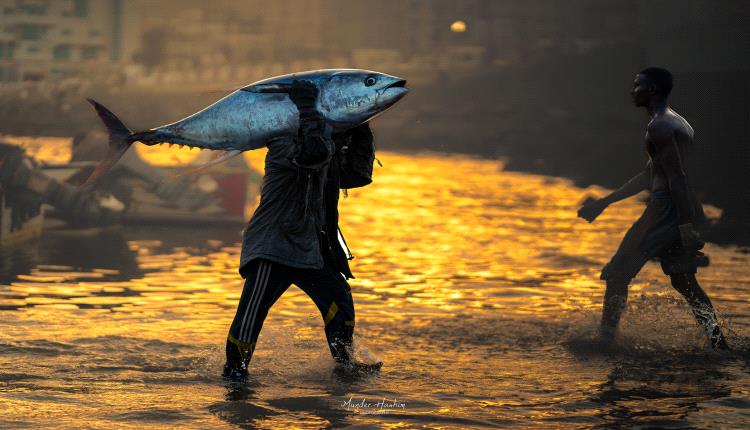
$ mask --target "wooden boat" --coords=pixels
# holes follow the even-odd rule
[[[202,163],[199,159],[187,166],[152,167],[168,174],[166,181],[190,182],[194,194],[200,194],[200,198],[193,202],[198,204],[177,204],[160,196],[149,183],[134,175],[121,174],[117,176],[105,191],[112,189],[127,190],[129,195],[121,200],[114,196],[104,198],[101,202],[103,206],[122,211],[122,224],[205,225],[241,225],[247,221],[255,208],[259,194],[261,175],[256,171],[240,156],[201,172],[183,177],[176,177]],[[67,181],[86,170],[90,170],[97,163],[88,161],[44,165],[43,169],[48,175],[63,181]],[[48,210],[48,218],[56,216],[54,210]]]

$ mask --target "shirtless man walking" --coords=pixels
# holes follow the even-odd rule
[[[705,221],[703,209],[690,188],[688,166],[695,132],[686,120],[668,106],[667,99],[672,87],[672,74],[663,68],[650,67],[636,75],[631,92],[635,105],[646,109],[651,119],[647,127],[646,148],[649,158],[646,168],[618,189],[602,199],[589,200],[578,210],[578,216],[592,223],[610,204],[632,196],[646,189],[650,190],[650,198],[643,214],[627,232],[614,256],[602,271],[601,278],[607,282],[601,324],[601,338],[608,342],[613,339],[622,313],[626,306],[628,285],[649,259],[659,257],[663,272],[670,277],[672,286],[686,298],[698,323],[706,330],[713,348],[726,349],[727,345],[710,300],[697,281],[695,275],[703,244],[695,228]]]

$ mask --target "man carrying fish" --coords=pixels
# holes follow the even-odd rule
[[[650,198],[644,212],[626,234],[616,253],[602,271],[601,278],[607,282],[601,324],[601,338],[608,343],[613,339],[622,313],[625,309],[629,284],[649,259],[660,258],[663,272],[670,277],[672,286],[686,298],[698,323],[704,328],[713,348],[726,349],[727,345],[710,300],[695,278],[698,265],[706,257],[699,251],[704,245],[695,229],[705,221],[702,207],[690,187],[689,167],[694,135],[693,129],[685,119],[669,107],[667,98],[673,86],[671,73],[665,69],[653,67],[645,69],[636,75],[631,93],[635,105],[646,109],[650,117],[646,137],[646,148],[649,158],[646,168],[617,190],[602,199],[589,199],[578,211],[577,215],[592,223],[609,205],[645,190],[650,190]]]
[[[351,289],[346,279],[353,277],[348,266],[347,255],[339,239],[337,204],[340,187],[339,160],[342,138],[333,139],[331,127],[315,108],[318,90],[314,84],[304,81],[293,81],[289,97],[298,107],[300,119],[299,132],[295,142],[279,141],[270,144],[265,163],[266,174],[263,181],[260,203],[245,231],[240,266],[240,272],[246,281],[236,315],[229,331],[226,349],[227,361],[224,374],[230,377],[243,376],[255,348],[263,322],[270,308],[291,284],[295,284],[313,299],[324,320],[325,332],[332,356],[339,363],[364,369],[366,365],[353,362],[352,346],[355,318]],[[349,144],[372,145],[371,141],[360,141]],[[369,129],[367,124],[358,127]]]
[[[368,121],[391,107],[408,92],[402,79],[372,71],[344,69],[315,71],[277,77],[255,83],[234,92],[205,109],[177,122],[141,132],[132,132],[112,113],[98,102],[90,101],[111,134],[108,153],[85,183],[93,183],[117,161],[133,142],[139,141],[148,145],[167,143],[223,151],[214,162],[219,162],[242,152],[266,146],[265,174],[261,191],[261,201],[244,233],[240,267],[245,283],[238,308],[227,337],[224,376],[233,379],[244,379],[263,323],[270,308],[291,284],[295,284],[310,296],[321,313],[329,348],[334,360],[345,369],[357,372],[378,370],[382,363],[364,364],[354,360],[352,348],[355,317],[351,289],[346,280],[353,277],[348,266],[349,253],[339,231],[337,206],[340,190],[370,184],[374,151]]]

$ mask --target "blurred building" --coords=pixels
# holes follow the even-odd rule
[[[273,44],[270,35],[261,31],[260,18],[253,16],[239,16],[233,13],[231,9],[211,10],[207,7],[179,8],[167,16],[158,14],[146,15],[143,22],[142,46],[134,58],[149,68],[158,67],[166,69],[180,69],[186,72],[200,68],[250,62],[264,57]]]
[[[361,67],[398,72],[405,68],[428,80],[437,78],[441,70],[463,70],[469,72],[488,66],[501,66],[528,63],[559,55],[585,55],[593,50],[629,42],[642,14],[640,3],[629,0],[579,0],[568,2],[544,0],[383,0],[376,2],[361,0],[257,0],[233,1],[164,0],[141,2],[148,13],[143,13],[141,45],[135,61],[145,67],[147,72],[135,72],[132,80],[161,85],[242,80],[309,68],[328,67]],[[127,2],[128,8],[134,8],[133,2]]]
[[[0,82],[37,81],[80,74],[83,69],[130,60],[139,41],[138,28],[138,9],[136,1],[110,0],[0,0]]]

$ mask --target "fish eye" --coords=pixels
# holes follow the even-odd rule
[[[364,82],[366,86],[371,86],[375,84],[376,82],[376,78],[371,76],[369,77],[367,77]]]

